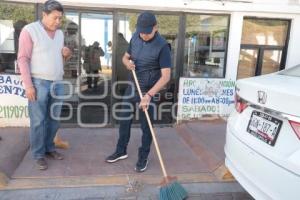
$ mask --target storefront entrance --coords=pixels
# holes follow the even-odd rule
[[[131,38],[136,26],[132,26],[136,21],[138,13],[106,12],[65,12],[66,20],[63,27],[65,35],[65,44],[73,51],[73,55],[71,59],[65,63],[65,75],[64,80],[66,84],[67,98],[63,107],[62,118],[63,123],[77,124],[82,127],[103,127],[118,125],[118,116],[122,103],[122,96],[129,83],[127,83],[129,72],[122,63],[122,57],[127,50]],[[177,53],[176,48],[178,40],[178,31],[179,17],[157,13],[156,15],[160,27],[159,31],[167,40],[172,53],[172,64],[173,64],[171,81],[161,92],[155,95],[156,108],[155,123],[164,124],[170,124],[174,122],[176,117],[176,90],[178,79],[178,73],[175,59]],[[174,27],[170,28],[166,22],[172,21]],[[138,123],[138,118],[134,117],[134,123]]]

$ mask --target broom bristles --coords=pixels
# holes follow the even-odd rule
[[[160,188],[159,200],[183,200],[188,197],[186,190],[176,181],[173,182]]]

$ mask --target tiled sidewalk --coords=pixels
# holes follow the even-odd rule
[[[62,138],[70,143],[70,148],[66,150],[59,150],[65,155],[65,159],[61,161],[48,160],[49,168],[45,171],[37,170],[34,162],[29,151],[26,154],[23,160],[12,176],[13,179],[36,177],[34,178],[76,177],[74,176],[83,177],[97,177],[113,176],[117,177],[136,176],[141,178],[146,177],[161,177],[161,171],[154,147],[152,146],[151,153],[149,157],[149,163],[147,171],[141,174],[136,173],[134,169],[137,158],[138,147],[140,146],[141,132],[139,128],[133,128],[131,134],[131,139],[128,148],[128,159],[111,164],[105,163],[105,158],[114,151],[117,140],[118,128],[112,128],[92,129],[72,128],[59,130]],[[168,172],[172,175],[176,175],[183,180],[187,180],[200,178],[200,181],[220,181],[213,172],[223,165],[224,159],[224,155],[223,151],[225,130],[225,122],[209,122],[202,124],[196,123],[184,124],[174,128],[156,128],[158,139],[166,166]]]

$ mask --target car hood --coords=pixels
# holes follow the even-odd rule
[[[300,77],[294,77],[290,76],[275,74],[268,74],[270,75],[265,75],[243,79],[238,80],[236,86],[236,91],[239,96],[247,101],[252,104],[267,108],[287,114],[296,116],[300,116]]]

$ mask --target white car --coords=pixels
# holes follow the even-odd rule
[[[225,149],[226,158],[225,163],[227,167],[236,179],[255,199],[262,200],[300,200],[300,65],[296,66],[276,73],[243,79],[238,80],[236,84],[236,101],[235,105],[236,109],[231,114],[227,123],[227,129]]]

